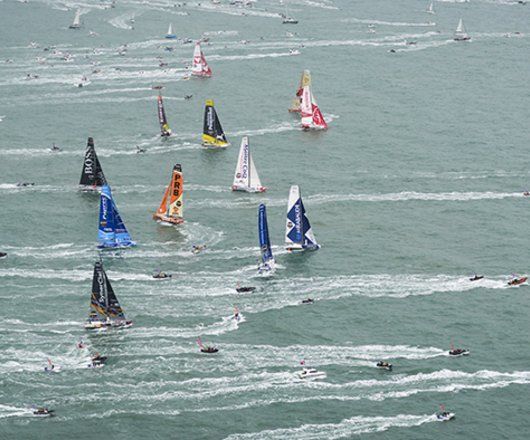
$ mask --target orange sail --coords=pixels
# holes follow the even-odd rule
[[[176,164],[173,169],[170,183],[166,189],[161,203],[157,211],[152,218],[161,224],[172,225],[183,223],[183,178],[182,169],[180,164]]]

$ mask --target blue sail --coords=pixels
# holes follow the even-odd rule
[[[266,208],[264,204],[260,204],[258,214],[258,227],[259,241],[262,260],[263,263],[267,263],[274,260],[272,253],[269,236],[267,218],[266,212]]]
[[[124,224],[113,200],[110,185],[106,184],[102,186],[100,201],[99,224],[98,236],[99,248],[113,248],[134,246],[137,244],[132,241],[130,236]]]
[[[320,248],[316,241],[304,206],[302,200],[299,187],[297,185],[293,185],[290,190],[288,205],[286,224],[286,234],[285,239],[286,247],[289,251],[310,249],[311,250],[315,250]]]

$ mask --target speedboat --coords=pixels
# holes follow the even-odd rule
[[[216,353],[219,351],[216,347],[210,346],[204,346],[199,350],[203,353]]]
[[[240,286],[236,287],[236,291],[239,293],[248,293],[252,292],[256,290],[256,287],[249,286],[243,287],[238,287]]]
[[[55,414],[53,414],[54,410],[51,410],[45,407],[38,407],[40,408],[36,408],[33,412],[33,415],[37,417],[51,417]]]
[[[170,274],[168,274],[164,272],[157,272],[159,273],[155,273],[153,276],[154,279],[169,279],[173,276]]]
[[[512,279],[508,282],[509,287],[510,286],[517,286],[522,284],[526,282],[528,278],[529,277],[516,277]]]
[[[308,299],[303,299],[302,302],[302,304],[313,304],[314,302],[315,301],[311,298],[306,298]]]
[[[48,373],[57,373],[61,372],[61,367],[56,365],[51,364],[51,365],[44,367],[44,371]]]
[[[442,412],[436,413],[436,417],[438,421],[447,421],[451,420],[455,418],[455,414],[450,412],[444,411]]]
[[[7,255],[9,255],[5,252],[0,252],[0,259],[7,258]]]
[[[471,281],[476,281],[480,280],[484,278],[484,276],[480,276],[476,274],[471,278],[468,279]]]
[[[33,182],[19,182],[15,185],[18,187],[26,187],[33,186],[36,184]]]
[[[384,361],[379,361],[376,365],[378,368],[383,369],[388,371],[392,371],[392,364],[389,363]]]
[[[300,379],[323,379],[327,376],[325,372],[319,371],[313,368],[303,368],[303,370],[297,374]]]
[[[530,196],[530,191],[525,191],[524,193],[523,191],[523,196]]]
[[[192,248],[192,253],[194,254],[198,254],[204,250],[206,249],[206,245],[194,245]]]
[[[449,355],[452,356],[466,356],[470,354],[470,352],[468,349],[456,348],[458,349],[453,348],[449,351]]]
[[[291,17],[285,17],[282,22],[284,24],[298,24],[298,20],[295,19]]]

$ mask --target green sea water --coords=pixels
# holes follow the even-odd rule
[[[179,6],[165,0],[100,2],[2,0],[0,4],[0,247],[9,257],[0,261],[0,439],[327,439],[364,437],[378,439],[526,439],[529,431],[529,287],[507,288],[510,273],[528,273],[528,200],[521,194],[530,186],[529,139],[530,6],[500,0],[436,1],[434,16],[424,12],[429,2],[413,0],[289,0],[288,6],[298,25],[282,25],[283,4],[273,0],[256,0],[251,7],[190,1]],[[113,286],[133,328],[89,335],[82,328],[88,312],[97,233],[98,197],[77,192],[87,137],[92,137],[119,210],[138,247],[101,257]],[[299,184],[320,251],[290,256],[283,248],[287,196],[291,184]],[[313,91],[330,128],[324,133],[302,132],[299,117],[287,112],[303,69],[311,69]],[[186,222],[177,228],[164,228],[151,221],[175,163],[183,164]],[[240,141],[248,134],[255,162],[267,192],[261,195],[230,192]],[[273,250],[279,266],[273,278],[257,278],[257,206],[266,203]],[[200,146],[204,100],[213,99],[231,146],[223,151],[207,150]],[[181,39],[210,38],[202,47],[214,73],[211,79],[185,79],[194,48]],[[159,136],[154,85],[163,84],[166,112],[175,135],[164,141]],[[324,380],[307,382],[297,378],[301,360],[327,374]],[[104,369],[88,369],[89,354],[98,351],[110,358]],[[451,40],[461,16],[472,39],[464,44]],[[434,415],[441,403],[456,414],[456,420],[440,424]],[[32,418],[32,404],[55,409],[54,419]],[[220,348],[216,356],[200,354],[196,342],[197,337]],[[472,350],[469,357],[451,358],[447,353],[450,343]],[[170,281],[155,281],[150,275],[158,268],[174,274]],[[77,8],[81,8],[83,28],[68,29]],[[60,374],[44,374],[47,358],[63,368]],[[394,372],[379,371],[374,364],[381,359],[394,363]],[[236,294],[236,283],[258,287],[252,294]],[[163,39],[170,22],[180,40]],[[190,251],[194,244],[207,244],[207,250],[196,256]],[[238,325],[230,318],[236,305],[244,318]],[[487,277],[478,283],[467,280],[475,271]],[[92,81],[84,88],[75,87],[84,74]],[[53,142],[63,149],[58,154],[48,151]],[[307,296],[316,299],[313,305],[300,304]],[[22,181],[36,183],[30,187],[16,187]],[[75,348],[81,338],[88,349]],[[136,145],[147,151],[136,155]]]

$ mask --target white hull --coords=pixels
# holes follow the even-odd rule
[[[324,379],[327,377],[326,373],[312,369],[305,369],[298,373],[298,377],[301,379],[309,380]]]

